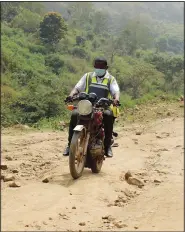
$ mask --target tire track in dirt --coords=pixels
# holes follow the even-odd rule
[[[114,154],[114,158],[105,160],[102,170],[98,175],[92,174],[90,170],[86,169],[81,179],[73,181],[69,173],[68,158],[61,155],[65,144],[66,138],[64,133],[33,132],[26,135],[18,135],[16,136],[4,135],[2,139],[3,147],[2,162],[8,165],[8,169],[2,171],[3,175],[14,174],[15,180],[21,183],[21,188],[8,188],[9,182],[2,182],[2,230],[59,230],[103,230],[127,231],[132,230],[183,230],[183,126],[183,118],[179,118],[174,121],[170,118],[156,121],[143,126],[135,124],[123,129],[118,139],[119,147],[113,148]],[[134,185],[129,185],[125,180],[124,175],[129,169],[133,176],[144,182],[144,188],[139,188]],[[140,135],[136,135],[136,131],[141,127],[145,128]],[[43,178],[48,177],[48,183],[42,183]],[[6,155],[11,156],[12,160],[6,160]],[[15,149],[14,143],[15,141],[18,150]],[[11,137],[11,144],[9,147],[9,140]],[[16,169],[19,173],[12,173]]]

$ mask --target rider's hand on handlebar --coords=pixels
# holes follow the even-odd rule
[[[65,97],[67,98],[63,101],[67,103],[68,102],[72,102],[73,97],[71,96],[67,96],[69,97]]]
[[[119,106],[119,100],[115,99],[113,101],[113,105],[115,106]]]

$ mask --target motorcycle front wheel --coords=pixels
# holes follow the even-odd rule
[[[75,131],[73,135],[70,147],[69,156],[69,165],[71,176],[75,179],[81,177],[83,172],[86,160],[86,155],[84,154],[85,142],[85,134],[84,130],[80,131]]]
[[[92,159],[91,164],[91,171],[94,173],[99,173],[101,170],[103,163],[103,158],[98,159],[96,158],[97,159]]]

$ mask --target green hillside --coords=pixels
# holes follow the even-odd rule
[[[132,107],[135,103],[140,103],[161,95],[176,96],[183,93],[184,66],[183,49],[184,45],[183,30],[183,5],[179,3],[154,3],[151,7],[149,3],[106,3],[76,2],[72,3],[50,2],[41,3],[35,2],[1,2],[1,46],[2,50],[1,69],[1,93],[2,103],[1,114],[2,126],[9,126],[19,123],[37,126],[48,122],[53,126],[58,120],[65,119],[68,115],[63,101],[75,84],[85,72],[92,70],[92,63],[94,58],[99,55],[106,56],[109,62],[110,71],[118,80],[121,91],[121,102],[124,107]]]

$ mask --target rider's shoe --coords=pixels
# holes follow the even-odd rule
[[[68,145],[63,153],[63,156],[69,156],[69,147]]]
[[[113,153],[111,147],[112,146],[108,147],[109,148],[105,149],[105,156],[109,157],[107,158],[112,158],[113,157]]]

